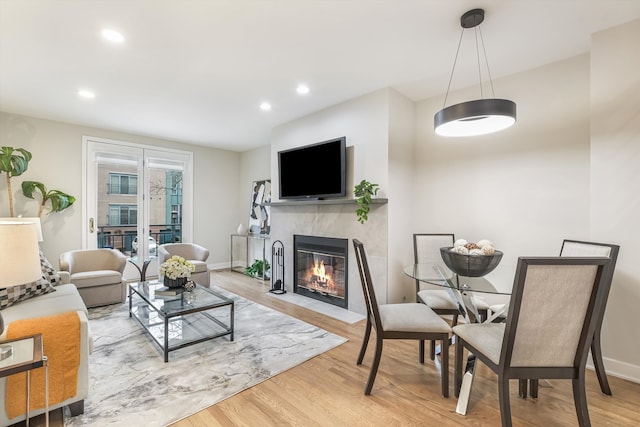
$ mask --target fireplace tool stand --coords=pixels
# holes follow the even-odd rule
[[[271,263],[272,267],[271,284],[271,289],[268,291],[275,294],[282,294],[286,293],[284,282],[284,248],[283,244],[280,240],[276,240],[272,245],[272,254]]]

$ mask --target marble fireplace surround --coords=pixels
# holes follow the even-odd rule
[[[280,240],[284,245],[284,254],[285,270],[284,275],[285,289],[289,292],[293,292],[293,234],[349,239],[348,250],[349,263],[348,268],[348,310],[365,315],[366,310],[352,242],[355,237],[364,243],[368,258],[373,281],[379,303],[385,303],[387,299],[388,245],[387,206],[384,202],[372,205],[368,220],[364,225],[357,222],[355,213],[356,207],[355,201],[351,200],[327,201],[275,202],[271,203],[271,243]]]

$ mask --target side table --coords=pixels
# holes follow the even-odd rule
[[[48,360],[43,354],[42,334],[35,335],[3,341],[0,341],[0,346],[5,347],[11,347],[12,351],[11,355],[5,359],[0,361],[0,378],[6,377],[22,372],[26,372],[26,426],[29,427],[30,379],[30,371],[45,366],[45,425],[49,427],[49,405]]]
[[[266,244],[270,238],[268,235],[258,234],[231,234],[231,270],[237,272],[244,274],[245,268],[251,265],[254,260],[262,261],[264,266],[268,261],[266,257]],[[262,276],[257,276],[258,279],[266,280],[270,277],[264,269]]]
[[[146,281],[146,272],[149,265],[152,260],[153,259],[144,259],[143,262],[142,267],[139,266],[136,261],[137,261],[137,257],[135,258],[128,258],[127,261],[134,265],[140,274],[140,281],[142,282]]]

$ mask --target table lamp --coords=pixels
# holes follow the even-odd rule
[[[39,253],[37,224],[33,221],[29,222],[23,219],[22,221],[0,221],[0,289],[6,288],[7,292],[12,292],[9,288],[35,281],[42,276]],[[1,345],[0,350],[0,360],[9,357],[12,353],[11,345]],[[4,324],[0,313],[0,334],[4,333]]]
[[[38,238],[38,242],[43,242],[43,236],[42,232],[41,221],[39,217],[24,217],[18,216],[20,217],[6,217],[0,218],[0,222],[7,222],[30,223],[35,223]]]

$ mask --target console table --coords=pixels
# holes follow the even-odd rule
[[[267,253],[266,249],[267,243],[270,239],[269,235],[253,234],[231,234],[230,248],[231,260],[231,270],[240,273],[245,273],[245,268],[249,266],[256,260],[262,261],[264,266],[269,261],[266,257]],[[271,276],[263,269],[263,275],[258,277],[259,279],[266,280]]]

